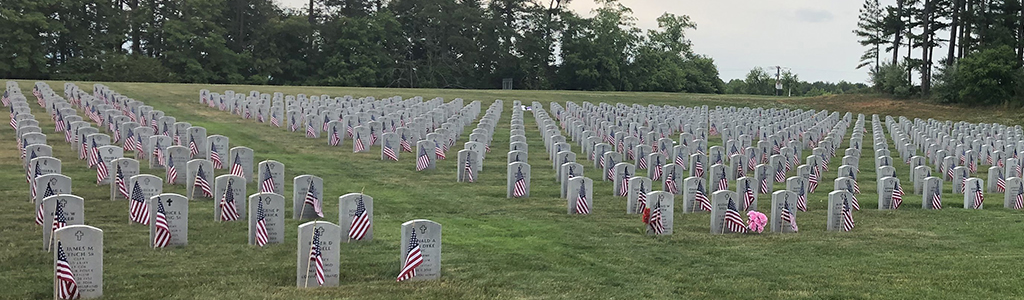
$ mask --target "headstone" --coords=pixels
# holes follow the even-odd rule
[[[729,181],[727,177],[726,167],[722,164],[715,164],[710,167],[709,178],[710,189],[712,193],[721,190],[729,190]]]
[[[66,194],[72,194],[72,179],[64,174],[52,173],[39,176],[33,179],[35,182],[36,193],[32,194],[36,197],[31,200],[35,208],[34,212],[38,213],[42,208],[42,203],[45,198],[53,195]],[[43,225],[49,224],[44,222]]]
[[[614,166],[613,175],[613,196],[624,197],[628,196],[629,186],[629,179],[635,176],[635,168],[632,164],[626,163],[619,163]]]
[[[567,194],[567,208],[568,214],[590,214],[593,207],[592,203],[593,199],[593,180],[587,177],[581,176],[577,176],[568,179]]]
[[[152,197],[148,199],[150,226],[149,237],[150,247],[157,247],[156,241],[158,237],[156,223],[157,214],[161,206],[162,206],[167,228],[170,232],[170,236],[167,240],[167,246],[185,246],[188,242],[188,219],[189,215],[188,204],[188,199],[182,195],[170,193],[164,193]]]
[[[968,168],[962,166],[958,166],[953,169],[952,186],[952,194],[963,194],[965,189],[965,181],[970,177],[969,174]]]
[[[43,210],[43,249],[50,250],[53,239],[51,238],[54,228],[53,224],[55,219],[62,220],[63,226],[76,225],[83,225],[85,220],[84,211],[84,201],[81,197],[69,194],[56,194],[42,199],[39,209]]]
[[[943,182],[941,178],[937,177],[926,177],[922,183],[922,209],[942,209],[942,196]]]
[[[752,177],[742,177],[736,180],[736,191],[741,201],[737,207],[744,211],[757,210],[758,204],[758,193],[755,191],[758,189],[757,182]]]
[[[796,218],[797,211],[796,206],[798,197],[796,193],[788,190],[782,190],[772,193],[771,223],[770,228],[771,232],[790,233],[798,232],[798,228]]]
[[[413,281],[428,280],[436,280],[440,278],[441,274],[441,267],[442,259],[441,255],[442,247],[441,225],[433,221],[422,219],[417,219],[403,223],[401,227],[401,241],[400,269],[403,269],[408,263],[409,251],[418,248],[422,262],[415,268],[413,273],[408,273],[408,278],[399,277],[400,280],[409,280]]]
[[[282,162],[271,160],[266,160],[258,163],[258,171],[259,175],[258,180],[259,191],[266,193],[275,193],[283,196],[284,190],[285,166]]]
[[[902,189],[899,179],[895,177],[887,176],[877,182],[878,202],[878,209],[883,210],[898,209],[901,204],[902,193],[898,191]],[[896,197],[892,197],[894,193],[897,193]]]
[[[343,242],[371,241],[373,238],[373,222],[374,218],[373,211],[373,197],[359,193],[350,193],[339,197],[339,222],[343,236]]]
[[[255,181],[255,179],[252,175],[254,163],[254,154],[251,148],[238,146],[230,149],[229,155],[230,155],[228,163],[230,169],[236,164],[241,166],[244,176],[241,176],[248,181]]]
[[[200,198],[213,198],[212,187],[209,183],[213,182],[215,169],[214,171],[213,163],[204,159],[193,159],[187,163],[187,174],[185,183],[186,189],[185,195],[190,199],[194,200]],[[204,186],[207,190],[207,192],[203,192]]]
[[[966,189],[964,195],[964,209],[983,209],[984,193],[984,181],[979,178],[970,178],[966,180]]]
[[[137,160],[129,158],[119,158],[112,161],[110,165],[110,177],[115,179],[115,183],[119,171],[124,185],[124,194],[121,192],[119,184],[111,184],[110,189],[111,200],[124,199],[129,199],[127,193],[129,192],[128,179],[136,175],[140,175],[140,164]]]
[[[475,151],[467,149],[458,151],[456,166],[457,170],[456,175],[457,175],[456,182],[478,182],[480,174],[478,171],[478,167],[477,163],[479,159],[478,156],[479,154]]]
[[[103,259],[104,247],[102,230],[88,225],[70,225],[53,232],[58,246],[54,252],[54,270],[59,260],[65,260],[76,281],[80,299],[91,299],[103,297]]]
[[[1017,177],[1011,177],[1006,179],[1006,186],[1004,196],[1004,208],[1019,210],[1020,209],[1024,209],[1024,179]]]
[[[854,225],[852,214],[853,210],[852,203],[853,194],[844,190],[837,191],[829,192],[828,200],[827,231],[851,231]]]
[[[653,183],[651,179],[646,177],[638,176],[630,178],[628,183],[629,187],[629,192],[627,196],[627,205],[626,210],[627,214],[643,214],[643,209],[647,208],[648,199],[646,198],[648,194],[653,191],[652,185]]]
[[[340,281],[340,240],[342,232],[339,226],[329,222],[321,221],[313,221],[298,225],[297,264],[297,287],[305,287],[338,286]],[[316,266],[314,255],[321,262],[322,268]],[[320,279],[322,275],[322,285]]]
[[[213,162],[217,169],[230,169],[232,161],[228,160],[230,157],[229,138],[221,135],[212,135],[207,138],[207,142],[210,146],[209,152],[207,150],[208,159]],[[219,160],[222,162],[219,165],[215,162]]]
[[[712,193],[712,208],[710,222],[710,229],[711,234],[736,233],[742,233],[742,231],[738,231],[730,230],[726,224],[725,219],[728,210],[738,210],[740,200],[738,196],[735,192],[727,190],[720,190]]]
[[[228,174],[215,177],[214,199],[213,203],[214,207],[214,221],[234,221],[241,220],[245,218],[244,212],[246,212],[246,185],[247,181],[243,178],[238,176]]]
[[[709,207],[711,205],[710,199],[706,181],[700,177],[689,177],[684,180],[683,200],[684,198],[684,213],[692,213],[700,211],[701,212],[708,211],[706,207],[702,207],[700,201],[706,201]]]
[[[530,197],[531,170],[531,166],[524,162],[514,162],[507,165],[507,198],[515,198]]]
[[[189,159],[189,150],[183,146],[172,146],[167,148],[165,152],[164,152],[167,171],[165,173],[165,178],[168,184],[185,184],[187,179],[182,172],[187,172],[187,163]],[[174,166],[174,176],[172,176],[171,167]]]
[[[580,176],[584,176],[584,170],[583,165],[575,162],[571,162],[562,165],[559,172],[561,177],[560,182],[560,197],[565,199],[568,192],[568,180],[573,177]]]
[[[325,194],[323,179],[320,177],[312,175],[301,175],[293,178],[293,219],[314,219],[323,217],[323,213]],[[320,207],[318,208],[306,203],[308,197],[310,201],[315,203],[319,203]]]
[[[674,195],[668,192],[662,191],[654,191],[647,193],[647,206],[650,210],[650,219],[648,223],[647,230],[647,235],[670,235],[673,233],[674,213]]]
[[[248,243],[251,245],[258,245],[256,237],[257,233],[257,225],[259,221],[260,211],[262,208],[262,215],[266,232],[266,244],[273,244],[283,243],[285,239],[285,200],[284,196],[274,193],[257,193],[249,196],[249,201],[248,218],[249,222],[248,227]]]
[[[429,140],[421,140],[416,143],[417,147],[416,148],[417,158],[416,160],[417,170],[435,169],[435,145],[433,141]]]

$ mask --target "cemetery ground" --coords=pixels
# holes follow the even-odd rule
[[[301,133],[254,123],[198,104],[198,91],[204,88],[219,92],[226,90],[385,97],[390,96],[480,100],[485,108],[495,99],[542,102],[558,101],[721,106],[747,106],[824,109],[869,114],[1020,124],[1020,112],[944,106],[920,102],[907,103],[862,96],[808,98],[609,92],[392,89],[119,83],[104,83],[116,91],[231,139],[231,144],[254,148],[257,161],[274,159],[286,165],[285,195],[291,195],[291,178],[305,173],[324,177],[325,221],[338,222],[337,196],[361,191],[375,198],[374,241],[341,245],[341,287],[303,289],[294,287],[297,221],[286,217],[286,242],[261,248],[247,244],[246,222],[215,223],[212,200],[190,202],[189,245],[156,250],[148,246],[148,226],[129,225],[126,200],[109,201],[109,186],[95,186],[95,176],[65,143],[54,143],[54,156],[63,161],[63,173],[73,178],[75,194],[85,198],[85,224],[104,229],[104,294],[107,299],[273,299],[354,298],[358,299],[477,298],[772,298],[789,299],[822,298],[1015,298],[1024,293],[1023,215],[1002,207],[1002,194],[988,194],[984,210],[964,210],[962,195],[950,193],[951,184],[944,183],[944,210],[921,210],[921,196],[908,193],[900,211],[877,210],[873,152],[867,145],[860,163],[861,211],[853,212],[857,227],[851,232],[825,232],[825,209],[838,164],[832,166],[816,193],[810,195],[808,212],[797,212],[798,234],[710,235],[708,213],[683,214],[680,207],[676,212],[673,236],[648,237],[638,215],[625,214],[625,198],[612,196],[612,183],[596,180],[592,215],[569,215],[533,120],[526,120],[533,170],[530,198],[505,199],[505,168],[510,108],[497,123],[492,148],[477,183],[455,183],[456,160],[438,161],[438,169],[415,172],[414,155],[403,153],[400,162],[380,161],[378,145],[363,153],[353,154],[349,147],[328,147],[325,139],[307,139]],[[40,299],[52,297],[53,255],[40,248],[41,230],[35,223],[12,129],[3,125],[0,130],[0,277],[0,299]],[[441,281],[395,282],[400,266],[400,223],[423,217],[443,224],[443,264]],[[32,108],[50,141],[62,138],[42,109]],[[909,186],[908,165],[897,163],[897,175]],[[164,186],[164,192],[185,194],[184,185]],[[594,168],[585,168],[587,177],[600,178]],[[31,81],[20,81],[23,91],[31,89]],[[141,170],[162,177],[163,170]],[[710,145],[722,144],[718,136],[711,138]],[[254,193],[258,185],[250,183],[248,193]],[[64,82],[49,82],[52,87],[62,87]]]

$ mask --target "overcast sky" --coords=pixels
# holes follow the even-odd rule
[[[657,25],[656,18],[666,12],[678,15],[688,15],[697,25],[697,30],[688,32],[688,36],[692,41],[696,52],[711,56],[715,60],[724,81],[743,77],[750,69],[757,66],[766,68],[779,65],[788,68],[805,81],[836,81],[867,82],[867,70],[855,70],[859,58],[865,48],[859,45],[852,31],[856,26],[858,14],[863,1],[855,0],[620,0],[622,4],[632,9],[638,26],[644,29],[655,29]],[[579,13],[589,15],[597,5],[592,0],[574,0],[568,7]],[[273,0],[287,7],[301,7],[308,0]],[[882,1],[884,6],[893,1]]]

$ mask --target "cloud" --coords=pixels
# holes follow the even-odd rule
[[[795,12],[796,19],[804,22],[815,23],[823,23],[828,22],[834,19],[834,15],[830,12],[825,10],[800,9]]]

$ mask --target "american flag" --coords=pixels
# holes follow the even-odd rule
[[[387,160],[388,159],[395,161],[399,160],[395,152],[391,147],[389,141],[385,141],[385,142],[382,148],[382,152]]]
[[[271,117],[270,122],[273,126],[277,127],[281,127],[280,121],[276,114],[275,113],[271,113]]]
[[[701,180],[698,180],[697,187],[695,195],[695,200],[700,208],[702,210],[706,211],[710,211],[712,208],[710,201],[706,194]]]
[[[213,196],[212,190],[209,183],[206,178],[206,175],[201,165],[200,165],[197,170],[195,177],[194,184],[194,188],[198,188],[202,193],[204,197],[212,198]]]
[[[36,209],[36,224],[42,226],[44,217],[44,214],[41,206],[37,206]],[[51,183],[47,183],[46,189],[44,191],[42,200],[43,199],[55,195],[55,193],[52,188],[50,184]]]
[[[153,148],[153,155],[157,160],[158,165],[160,166],[164,166],[165,164],[165,159],[163,155],[163,150],[160,145],[159,140],[157,140]]]
[[[264,114],[262,109],[258,109],[260,110],[257,110],[257,119],[259,123],[264,123],[265,121],[265,119]]]
[[[997,188],[996,191],[1001,193],[1006,191],[1005,190],[1006,185],[1004,177],[1001,170],[999,170],[997,174],[997,178],[996,185]]]
[[[114,183],[120,195],[126,199],[130,198],[129,192],[126,185],[124,175],[122,169],[120,165],[116,165],[116,172],[114,180]]]
[[[513,197],[519,198],[525,196],[526,192],[526,183],[520,166],[515,175],[516,179],[514,183],[513,192]]]
[[[859,203],[855,192],[856,186],[855,187],[856,182],[853,180],[848,180],[846,183],[846,190],[850,192],[852,196],[852,202],[853,209],[858,210],[860,210]],[[854,182],[852,186],[850,182]]]
[[[798,227],[795,221],[795,216],[792,211],[788,203],[788,201],[784,201],[784,205],[780,212],[780,216],[781,220],[789,223],[791,228],[794,232],[798,231]]]
[[[473,168],[471,167],[470,158],[467,154],[467,158],[464,164],[464,177],[465,175],[464,181],[469,182],[475,182],[475,177],[473,172]]]
[[[822,162],[821,169],[825,171],[828,171],[829,169],[829,157],[823,153],[820,155]]]
[[[709,135],[717,135],[718,133],[717,127],[714,123],[710,123]]]
[[[735,169],[736,173],[735,176],[738,177],[744,177],[745,175],[745,169],[742,163],[742,161],[738,161],[737,163],[736,170]]]
[[[124,152],[132,151],[136,151],[136,149],[141,148],[135,144],[139,143],[137,138],[136,138],[134,134],[134,130],[129,128],[126,134],[126,137],[124,141],[123,146],[122,148]]]
[[[747,164],[747,168],[750,170],[755,170],[757,163],[756,156],[751,153],[750,157],[748,160]]]
[[[233,184],[233,180],[229,178],[227,187],[224,194],[221,199],[219,205],[221,209],[220,218],[221,221],[234,221],[239,219],[239,215],[236,208],[232,186]]]
[[[353,128],[349,123],[348,125],[347,123],[346,128],[347,137],[352,137],[353,135]]]
[[[89,150],[88,157],[88,167],[92,167],[96,166],[101,159],[100,159],[99,155],[98,146],[95,140],[93,140],[92,145]]]
[[[31,198],[35,199],[37,194],[36,189],[36,183],[34,179],[42,175],[42,170],[37,161],[33,171],[28,173],[27,174],[27,181],[29,182]]]
[[[964,193],[966,190],[966,180],[967,180],[969,176],[967,172],[963,172],[961,183],[961,193]]]
[[[356,201],[356,210],[355,210],[348,235],[352,240],[363,240],[371,225],[371,221],[362,196],[361,194]]]
[[[608,180],[614,181],[614,167],[615,163],[613,158],[609,156],[608,160],[611,163],[607,164],[607,173],[606,175]],[[601,161],[603,164],[604,160],[604,156],[602,156],[602,159]],[[601,168],[605,168],[605,165],[602,165]]]
[[[416,163],[416,169],[417,171],[421,171],[429,167],[429,158],[426,152],[426,150],[421,148],[420,153],[417,158]]]
[[[809,193],[813,193],[818,185],[818,174],[817,168],[810,168],[809,181]]]
[[[161,200],[157,197],[157,207],[154,220],[155,232],[153,243],[153,247],[158,248],[162,248],[167,246],[171,238],[171,233],[168,226],[165,210]]]
[[[727,206],[725,213],[724,220],[725,226],[730,232],[737,233],[744,233],[746,230],[746,226],[743,221],[741,216],[736,208],[735,202],[730,197]]]
[[[411,143],[404,134],[403,134],[401,138],[400,147],[403,149],[401,150],[409,153],[413,152],[412,148]]]
[[[785,182],[785,170],[783,167],[782,162],[779,162],[776,167],[774,179],[775,179],[775,182]]]
[[[440,159],[442,160],[446,159],[446,155],[442,147],[441,143],[438,143],[435,139],[435,153],[436,159]]]
[[[662,176],[663,172],[662,165],[658,162],[657,161],[653,169],[652,180],[660,180]]]
[[[932,208],[933,209],[942,209],[941,195],[941,191],[938,184],[937,185],[936,183],[935,188],[933,191],[933,196],[931,200]],[[1017,200],[1019,204],[1021,200],[1024,200],[1024,198],[1020,192],[1018,192]]]
[[[849,203],[846,199],[844,199],[842,211],[843,226],[842,228],[844,232],[852,231],[854,227],[854,222],[851,211]]]
[[[64,132],[66,129],[66,123],[64,122],[64,118],[62,114],[58,109],[56,112],[55,120],[54,118],[55,124],[55,132]]]
[[[137,180],[134,184],[131,195],[130,208],[130,219],[135,222],[146,225],[149,225],[149,215],[148,206],[145,201],[145,197]]]
[[[168,156],[166,175],[166,179],[168,184],[174,184],[177,180],[177,176],[178,176],[175,164],[174,165],[173,155],[169,153]]]
[[[664,234],[665,230],[664,221],[663,223],[660,202],[659,200],[650,210],[650,215],[648,219],[648,225],[653,232],[658,235]]]
[[[797,192],[798,198],[797,205],[797,209],[800,211],[806,211],[807,209],[807,193],[802,181],[800,183],[799,189]]]
[[[245,172],[242,165],[241,160],[240,161],[241,154],[239,153],[240,154],[236,154],[230,170],[230,174],[233,175],[245,178]]]
[[[317,192],[314,185],[314,182],[311,178],[304,200],[304,205],[309,205],[313,207],[314,211],[318,217],[323,218],[322,203],[321,199],[317,196]],[[303,210],[305,209],[303,206]]]
[[[981,187],[980,188],[980,183],[976,181],[975,196],[974,208],[976,209],[980,209],[984,201],[984,193]]]
[[[578,191],[578,195],[576,200],[575,211],[576,214],[590,214],[590,208],[587,199],[585,180],[580,182],[580,187]]]
[[[313,126],[312,122],[307,122],[306,131],[306,137],[309,138],[314,138],[316,137],[316,133],[314,125]]]
[[[370,137],[369,139],[370,145],[375,145],[377,142],[378,137],[377,134],[376,130],[372,127],[371,128]]]
[[[78,299],[80,296],[74,274],[67,259],[67,257],[62,247],[62,243],[58,239],[56,247],[57,255],[55,270],[55,276],[57,280],[57,293],[56,297],[59,299]]]
[[[637,196],[637,200],[636,213],[644,213],[647,209],[647,200],[645,188],[642,180],[638,189]],[[644,222],[647,223],[650,217],[644,217]]]
[[[673,194],[678,194],[679,191],[676,183],[675,178],[674,172],[669,172],[666,176],[664,183],[667,188],[668,191]]]
[[[58,125],[64,127],[65,127],[65,131],[63,129],[65,140],[68,143],[74,142],[75,138],[73,134],[69,128],[66,128],[68,125],[64,123],[66,122],[64,121],[58,121],[59,124],[65,124],[65,125]]]
[[[57,201],[55,208],[52,226],[51,229],[51,234],[57,230],[66,226],[67,226],[67,219],[66,215],[64,211],[64,204]]]
[[[635,159],[634,150],[633,148],[629,148],[627,151],[627,159],[631,160]]]
[[[365,146],[358,133],[356,133],[356,135],[354,139],[353,140],[354,143],[353,150],[354,153],[361,152],[365,150]]]
[[[753,191],[750,186],[750,181],[748,180],[746,181],[745,182],[745,187],[743,197],[744,195],[744,210],[750,210],[756,199]]]
[[[321,249],[321,243],[320,238],[324,230],[315,226],[308,260],[313,264],[316,278],[318,285],[322,286],[325,281],[325,274],[323,265],[323,261]]]
[[[330,137],[329,141],[329,145],[334,146],[338,146],[341,142],[341,138],[338,133],[337,127],[333,127],[335,128],[332,128]]]
[[[852,182],[853,188],[851,191],[851,193],[857,194],[861,193],[859,186],[859,185],[856,180],[856,175],[853,170],[854,169],[850,169],[848,173],[848,177],[852,179],[853,179]],[[858,208],[856,204],[854,204],[855,208],[859,211],[859,206]]]
[[[416,273],[415,269],[422,264],[423,260],[419,242],[416,237],[415,230],[412,230],[409,242],[409,248],[401,271],[396,280],[399,282],[415,277]]]
[[[638,158],[637,168],[640,169],[647,169],[648,166],[647,165],[646,157],[641,153],[641,154]]]
[[[622,178],[621,179],[620,184],[619,195],[620,197],[624,197],[628,195],[629,189],[629,181],[631,177],[627,168],[623,168]]]
[[[215,146],[211,143],[210,154],[209,152],[210,160],[212,161],[214,169],[219,169],[223,167],[222,161],[220,156]]]
[[[728,190],[728,181],[724,173],[720,173],[720,177],[718,181],[718,190]]]
[[[267,244],[269,240],[268,232],[265,217],[265,213],[263,208],[262,199],[257,200],[256,219],[256,227],[254,231],[255,239],[256,244],[261,247]]]
[[[97,180],[97,185],[108,176],[108,170],[105,162],[100,152],[94,148],[96,158]]]
[[[674,163],[679,166],[683,168],[683,170],[686,170],[686,166],[685,159],[682,155],[676,155],[675,158]]]
[[[898,181],[894,182],[894,187],[891,193],[891,198],[892,202],[891,204],[893,210],[897,209],[901,206],[902,202],[902,198],[904,194],[901,184]]]
[[[276,184],[274,179],[270,171],[269,167],[264,167],[263,178],[260,183],[259,193],[274,193]]]
[[[291,118],[291,120],[290,131],[293,132],[297,131],[298,125],[296,122],[296,118]]]
[[[704,170],[703,165],[701,161],[701,159],[695,159],[694,162],[694,176],[697,177],[703,177],[704,175]]]
[[[1020,209],[1024,209],[1024,184],[1019,184],[1019,187],[1017,193],[1015,197],[1015,201],[1013,207],[1013,208],[1018,210]]]
[[[191,158],[195,158],[200,152],[194,137],[190,136],[189,148],[190,150],[190,156]]]
[[[760,174],[761,176],[758,181],[759,181],[759,193],[762,194],[769,194],[769,185],[768,181],[767,176],[766,174]]]

